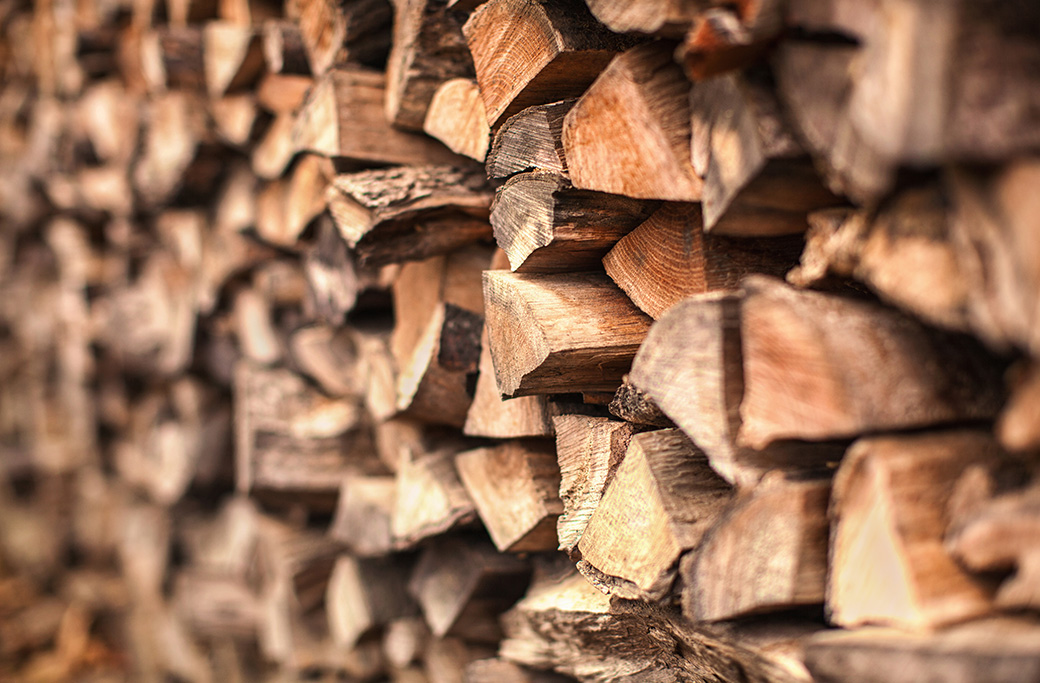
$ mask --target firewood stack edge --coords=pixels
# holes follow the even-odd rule
[[[394,683],[1040,681],[1040,4],[991,0],[58,0],[0,2],[0,680],[22,681],[390,681]]]

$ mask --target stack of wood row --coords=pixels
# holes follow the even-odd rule
[[[16,680],[519,682],[579,681],[1031,681],[1040,677],[1040,194],[1040,11],[1026,3],[913,0],[486,0],[53,0],[0,7],[0,678]]]

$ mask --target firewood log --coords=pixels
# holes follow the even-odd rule
[[[260,599],[238,578],[192,570],[178,572],[174,585],[174,591],[171,601],[178,615],[195,634],[216,638],[229,637],[244,641],[256,639],[261,613]]]
[[[294,146],[294,138],[296,126],[296,120],[292,115],[284,114],[274,118],[267,127],[258,143],[251,149],[251,162],[254,173],[261,178],[268,180],[274,180],[283,176],[297,151]]]
[[[650,426],[671,428],[676,426],[672,420],[664,414],[654,401],[648,394],[636,387],[626,374],[622,383],[609,405],[611,415],[627,422],[642,426]]]
[[[273,18],[262,21],[260,30],[265,63],[270,74],[308,76],[311,72],[300,24],[293,21]]]
[[[499,446],[463,452],[455,458],[459,475],[495,545],[501,552],[525,552],[555,549],[557,545],[556,534],[556,520],[563,508],[559,497],[560,483],[560,470],[551,444],[531,440],[510,442]],[[511,501],[507,508],[500,503],[507,498]]]
[[[580,95],[605,67],[614,54],[634,44],[634,40],[611,33],[595,21],[581,2],[543,3],[536,0],[494,0],[484,4],[471,14],[463,29],[473,60],[489,123],[493,129],[501,121],[527,107]]]
[[[752,0],[729,5],[710,7],[699,12],[693,21],[682,43],[676,52],[676,59],[681,62],[690,80],[703,80],[731,71],[747,67],[759,60],[784,30],[784,16],[785,4],[776,0]]]
[[[261,79],[255,90],[257,105],[266,110],[276,115],[294,113],[300,108],[306,99],[307,93],[314,84],[314,79],[308,75],[267,73]]]
[[[557,272],[590,270],[596,268],[603,257],[617,241],[649,216],[656,204],[620,196],[574,189],[564,177],[552,172],[536,171],[512,176],[496,194],[490,218],[497,244],[508,254],[511,270],[518,272]]]
[[[592,515],[578,544],[582,559],[578,564],[579,570],[600,589],[626,599],[660,600],[669,594],[676,576],[676,565],[681,553],[696,548],[704,535],[718,520],[731,495],[731,487],[711,469],[705,456],[678,430],[663,430],[633,435],[625,456]]]
[[[394,10],[393,38],[387,64],[386,115],[392,125],[408,130],[422,131],[428,108],[438,87],[452,78],[473,76],[472,61],[462,33],[463,16],[450,10],[444,0],[393,0]]]
[[[352,647],[362,638],[395,619],[408,617],[418,613],[418,608],[406,591],[411,566],[397,557],[358,559],[345,554],[337,559],[329,580],[326,602],[331,635],[338,646],[348,649]]]
[[[489,236],[487,220],[491,198],[482,175],[459,168],[440,166],[404,167],[335,176],[326,195],[330,210],[342,235],[363,263],[381,264],[389,262],[420,259],[454,249]]]
[[[382,475],[367,476],[348,473],[342,481],[334,519],[329,529],[329,535],[349,548],[354,555],[364,557],[387,555],[393,550],[393,539],[391,527],[391,518],[395,503],[395,480],[392,476]]]
[[[541,275],[486,271],[484,275],[485,312],[490,346],[499,390],[503,396],[512,396],[571,391],[615,391],[649,328],[650,320],[635,308],[627,298],[602,275],[594,273]]]
[[[700,0],[670,0],[666,2],[651,2],[647,0],[637,0],[633,2],[624,2],[617,0],[588,0],[589,8],[597,19],[613,31],[620,33],[633,32],[664,35],[674,37],[680,36],[693,20],[699,10],[707,3]]]
[[[573,679],[553,672],[534,669],[518,665],[501,658],[480,659],[472,661],[466,666],[464,683],[564,683]]]
[[[206,89],[211,97],[219,97],[228,93],[252,87],[256,82],[264,67],[264,56],[260,37],[252,27],[242,26],[231,22],[213,21],[207,23],[203,30],[203,63]]]
[[[392,517],[391,526],[396,546],[400,548],[411,548],[424,538],[445,533],[454,528],[468,525],[476,519],[476,512],[473,502],[459,478],[455,463],[455,457],[461,448],[456,445],[413,455],[411,459],[399,462],[396,477],[395,502]]]
[[[258,210],[255,227],[259,236],[265,241],[273,245],[290,248],[296,246],[300,237],[312,220],[324,211],[326,206],[325,196],[327,184],[334,174],[333,165],[326,157],[308,154],[299,157],[294,164],[288,178],[268,184],[257,199]]]
[[[487,155],[486,165],[488,177],[497,179],[506,178],[521,172],[539,170],[554,172],[564,176],[568,173],[562,140],[562,132],[565,117],[577,100],[567,99],[554,103],[529,107],[508,118],[497,130]]]
[[[148,30],[141,38],[141,50],[140,55],[142,72],[151,91],[160,92],[168,89],[205,92],[204,40],[202,28],[198,25],[177,27],[173,26]]]
[[[995,432],[1004,449],[1014,452],[1025,452],[1036,450],[1040,443],[1040,382],[1040,370],[1034,361],[1015,365],[1009,374],[1013,373],[1011,394],[1002,411]]]
[[[768,473],[752,490],[740,492],[717,524],[707,535],[698,549],[684,556],[680,565],[683,614],[693,621],[730,619],[756,613],[785,610],[804,605],[823,604],[827,572],[827,506],[830,489],[830,480],[788,480],[779,472]]]
[[[470,78],[455,78],[444,82],[437,88],[430,101],[422,127],[423,131],[442,142],[455,153],[483,162],[487,154],[491,136],[482,99],[476,81]]]
[[[679,67],[673,62],[667,44],[653,43],[628,50],[614,59],[565,117],[563,142],[570,179],[575,187],[641,198],[677,201],[700,201],[703,184],[690,162],[689,84]]]
[[[1002,457],[998,444],[985,432],[963,430],[920,435],[865,438],[853,444],[839,468],[834,485],[831,516],[833,520],[827,605],[831,621],[846,627],[870,623],[926,630],[984,615],[992,609],[992,589],[966,572],[942,545],[947,524],[945,504],[962,470],[971,464],[983,463]]]
[[[310,64],[310,71],[316,75],[321,75],[337,64],[352,62],[375,66],[384,62],[390,46],[392,11],[391,3],[386,0],[293,0],[285,5],[286,16],[298,24]]]
[[[215,125],[217,135],[224,141],[234,147],[244,147],[253,140],[260,127],[260,113],[257,108],[257,103],[253,95],[248,94],[229,95],[215,100],[211,100],[209,109]]]
[[[148,101],[145,108],[146,130],[141,151],[132,172],[134,186],[143,202],[154,206],[161,204],[170,198],[183,182],[186,171],[194,159],[200,143],[205,140],[204,107],[198,98],[183,91],[169,91]]]
[[[560,480],[559,490],[564,508],[557,522],[558,549],[570,554],[574,551],[601,499],[623,459],[636,428],[631,424],[598,417],[578,415],[563,415],[552,418],[556,437],[556,454],[559,466]]]

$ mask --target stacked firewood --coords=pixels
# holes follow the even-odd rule
[[[17,0],[0,5],[0,679],[8,680],[522,682],[579,681],[1037,681],[1040,667],[1040,4],[1003,0],[271,0]]]

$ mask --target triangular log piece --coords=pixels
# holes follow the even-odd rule
[[[562,140],[564,118],[577,100],[568,99],[548,104],[531,106],[508,118],[496,132],[486,159],[487,174],[489,178],[504,179],[521,172],[533,170],[544,170],[566,175],[567,169]]]
[[[379,66],[384,63],[390,48],[393,11],[390,0],[288,0],[285,4],[285,15],[298,25],[310,65],[310,71],[316,75],[323,74],[335,65],[350,62],[374,66]]]
[[[616,195],[575,189],[565,177],[553,172],[534,171],[514,175],[496,193],[490,217],[497,243],[508,255],[511,268],[514,272],[570,272],[597,269],[603,257],[621,238],[646,219],[657,206],[655,202],[647,202]]]
[[[331,635],[337,646],[347,649],[354,647],[360,639],[383,627],[395,619],[418,615],[418,608],[406,589],[412,567],[410,563],[397,556],[381,558],[361,559],[342,554],[337,560],[330,577],[325,601]]]
[[[672,591],[680,554],[698,547],[705,533],[717,522],[732,494],[732,488],[712,470],[705,456],[680,430],[672,429],[632,435],[625,457],[591,517],[578,545],[582,557],[578,569],[602,590],[627,599],[662,600]]]
[[[491,137],[483,102],[476,81],[470,78],[456,78],[444,82],[438,87],[431,100],[422,127],[424,132],[439,140],[455,153],[483,162],[487,155]]]
[[[348,473],[342,480],[334,518],[328,532],[330,537],[343,544],[354,554],[360,557],[371,557],[389,554],[393,549],[393,539],[391,527],[392,514],[395,504],[396,482],[394,477],[385,475],[366,476]]]
[[[495,545],[501,552],[523,552],[553,550],[557,548],[556,521],[564,508],[560,500],[560,471],[552,444],[532,440],[511,442],[494,447],[464,452],[457,456],[456,464],[460,477]],[[509,505],[501,504],[508,499]]]
[[[489,123],[493,129],[501,121],[527,107],[580,95],[599,74],[615,54],[638,41],[614,34],[594,20],[584,3],[573,0],[546,2],[538,0],[490,0],[471,14],[463,29],[473,60]]]
[[[616,391],[650,325],[650,319],[636,309],[629,299],[603,275],[598,273],[554,274],[519,274],[502,271],[484,271],[485,313],[491,350],[499,391],[504,396],[583,391]]]
[[[393,510],[391,526],[396,546],[400,548],[414,547],[422,539],[444,533],[454,528],[468,525],[476,519],[476,511],[472,500],[459,478],[455,463],[455,457],[462,448],[457,446],[412,455],[412,459],[399,462],[396,477],[395,505]]]

